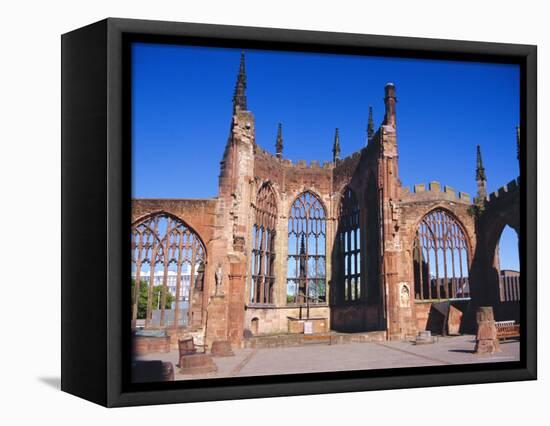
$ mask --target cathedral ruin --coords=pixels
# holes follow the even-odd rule
[[[413,186],[412,190],[402,184],[399,177],[396,99],[396,87],[390,82],[384,87],[385,116],[380,126],[375,126],[370,109],[366,144],[350,156],[341,159],[339,135],[335,129],[332,162],[293,162],[284,157],[284,132],[280,124],[275,139],[275,154],[266,151],[256,139],[254,115],[247,106],[245,62],[243,53],[235,87],[230,132],[221,161],[218,196],[208,199],[132,199],[132,328],[165,329],[176,343],[178,336],[193,334],[202,336],[208,344],[223,340],[237,346],[262,336],[340,333],[360,333],[367,339],[380,340],[411,339],[424,330],[451,332],[448,322],[452,312],[458,313],[456,330],[468,330],[477,306],[492,306],[498,320],[519,320],[519,279],[507,278],[505,291],[496,254],[501,231],[507,225],[519,233],[519,178],[509,183],[490,195],[479,146],[477,154],[477,196],[472,199],[469,195],[434,181]]]

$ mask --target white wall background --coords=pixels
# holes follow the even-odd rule
[[[86,425],[131,424],[151,425],[232,423],[257,424],[343,424],[346,420],[353,424],[427,424],[443,422],[447,425],[481,424],[516,425],[529,423],[541,424],[547,421],[548,369],[544,359],[549,347],[548,329],[539,325],[539,382],[533,382],[237,401],[107,410],[56,390],[60,365],[60,34],[109,16],[210,23],[473,40],[535,44],[539,45],[539,189],[549,185],[547,119],[549,114],[547,77],[550,73],[548,53],[548,14],[542,1],[405,1],[288,1],[204,0],[199,2],[154,0],[94,1],[4,1],[0,4],[0,109],[0,212],[2,219],[0,250],[1,289],[0,388],[1,397],[0,421],[4,424],[39,422]],[[549,252],[539,245],[540,260],[539,301],[550,297],[547,286],[550,271],[543,265]],[[549,209],[547,191],[539,190],[539,218]],[[549,225],[540,222],[539,241],[549,241]],[[548,319],[550,310],[540,303],[539,324]]]

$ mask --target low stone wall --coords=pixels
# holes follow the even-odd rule
[[[170,352],[170,336],[133,336],[133,355],[142,355],[152,353],[166,353]]]
[[[342,339],[342,343],[346,343],[348,338],[353,343],[378,342],[383,342],[387,340],[387,333],[384,329],[383,331],[375,331],[363,333],[356,333],[349,335],[345,335],[339,334],[335,337],[338,344],[340,339]]]
[[[204,345],[204,327],[188,327],[186,328],[180,328],[176,329],[172,328],[160,329],[148,329],[152,333],[165,334],[163,335],[141,335],[133,336],[133,342],[134,354],[140,355],[149,353],[170,352],[170,350],[178,350],[178,339],[193,337],[195,344]]]

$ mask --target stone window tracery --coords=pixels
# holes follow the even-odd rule
[[[461,226],[455,218],[442,209],[436,209],[424,216],[417,230],[413,248],[413,256],[415,291],[415,299],[420,300],[445,299],[457,299],[468,298],[470,294],[468,278],[469,252],[466,236]]]
[[[270,185],[266,183],[259,189],[253,210],[255,217],[252,233],[251,279],[251,289],[250,302],[257,304],[270,304],[274,303],[274,281],[275,241],[277,213],[276,200],[275,195]]]
[[[338,236],[339,258],[339,268],[341,280],[343,287],[343,297],[345,301],[359,300],[361,296],[361,237],[359,217],[359,205],[353,192],[350,188],[346,188],[342,198],[339,214]]]
[[[132,324],[135,328],[137,320],[144,320],[145,327],[175,325],[184,326],[189,324],[189,307],[193,290],[202,290],[203,274],[199,274],[206,261],[206,254],[204,246],[198,235],[181,220],[167,213],[161,212],[136,222],[131,226],[132,306]]]
[[[287,304],[295,304],[326,303],[326,212],[318,197],[309,190],[299,195],[292,204],[288,221],[288,247],[287,270]]]

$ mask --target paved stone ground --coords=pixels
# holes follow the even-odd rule
[[[440,337],[435,344],[418,345],[408,342],[349,343],[332,345],[314,344],[298,347],[263,349],[234,349],[235,357],[213,358],[218,368],[218,373],[200,376],[180,375],[176,366],[176,380],[198,379],[205,378],[247,376],[355,370],[461,364],[512,361],[519,360],[519,341],[501,342],[501,352],[492,356],[478,356],[473,353],[475,341],[473,336],[466,335],[455,337]],[[163,354],[150,354],[139,359],[171,361],[175,367],[178,361],[177,351]]]

